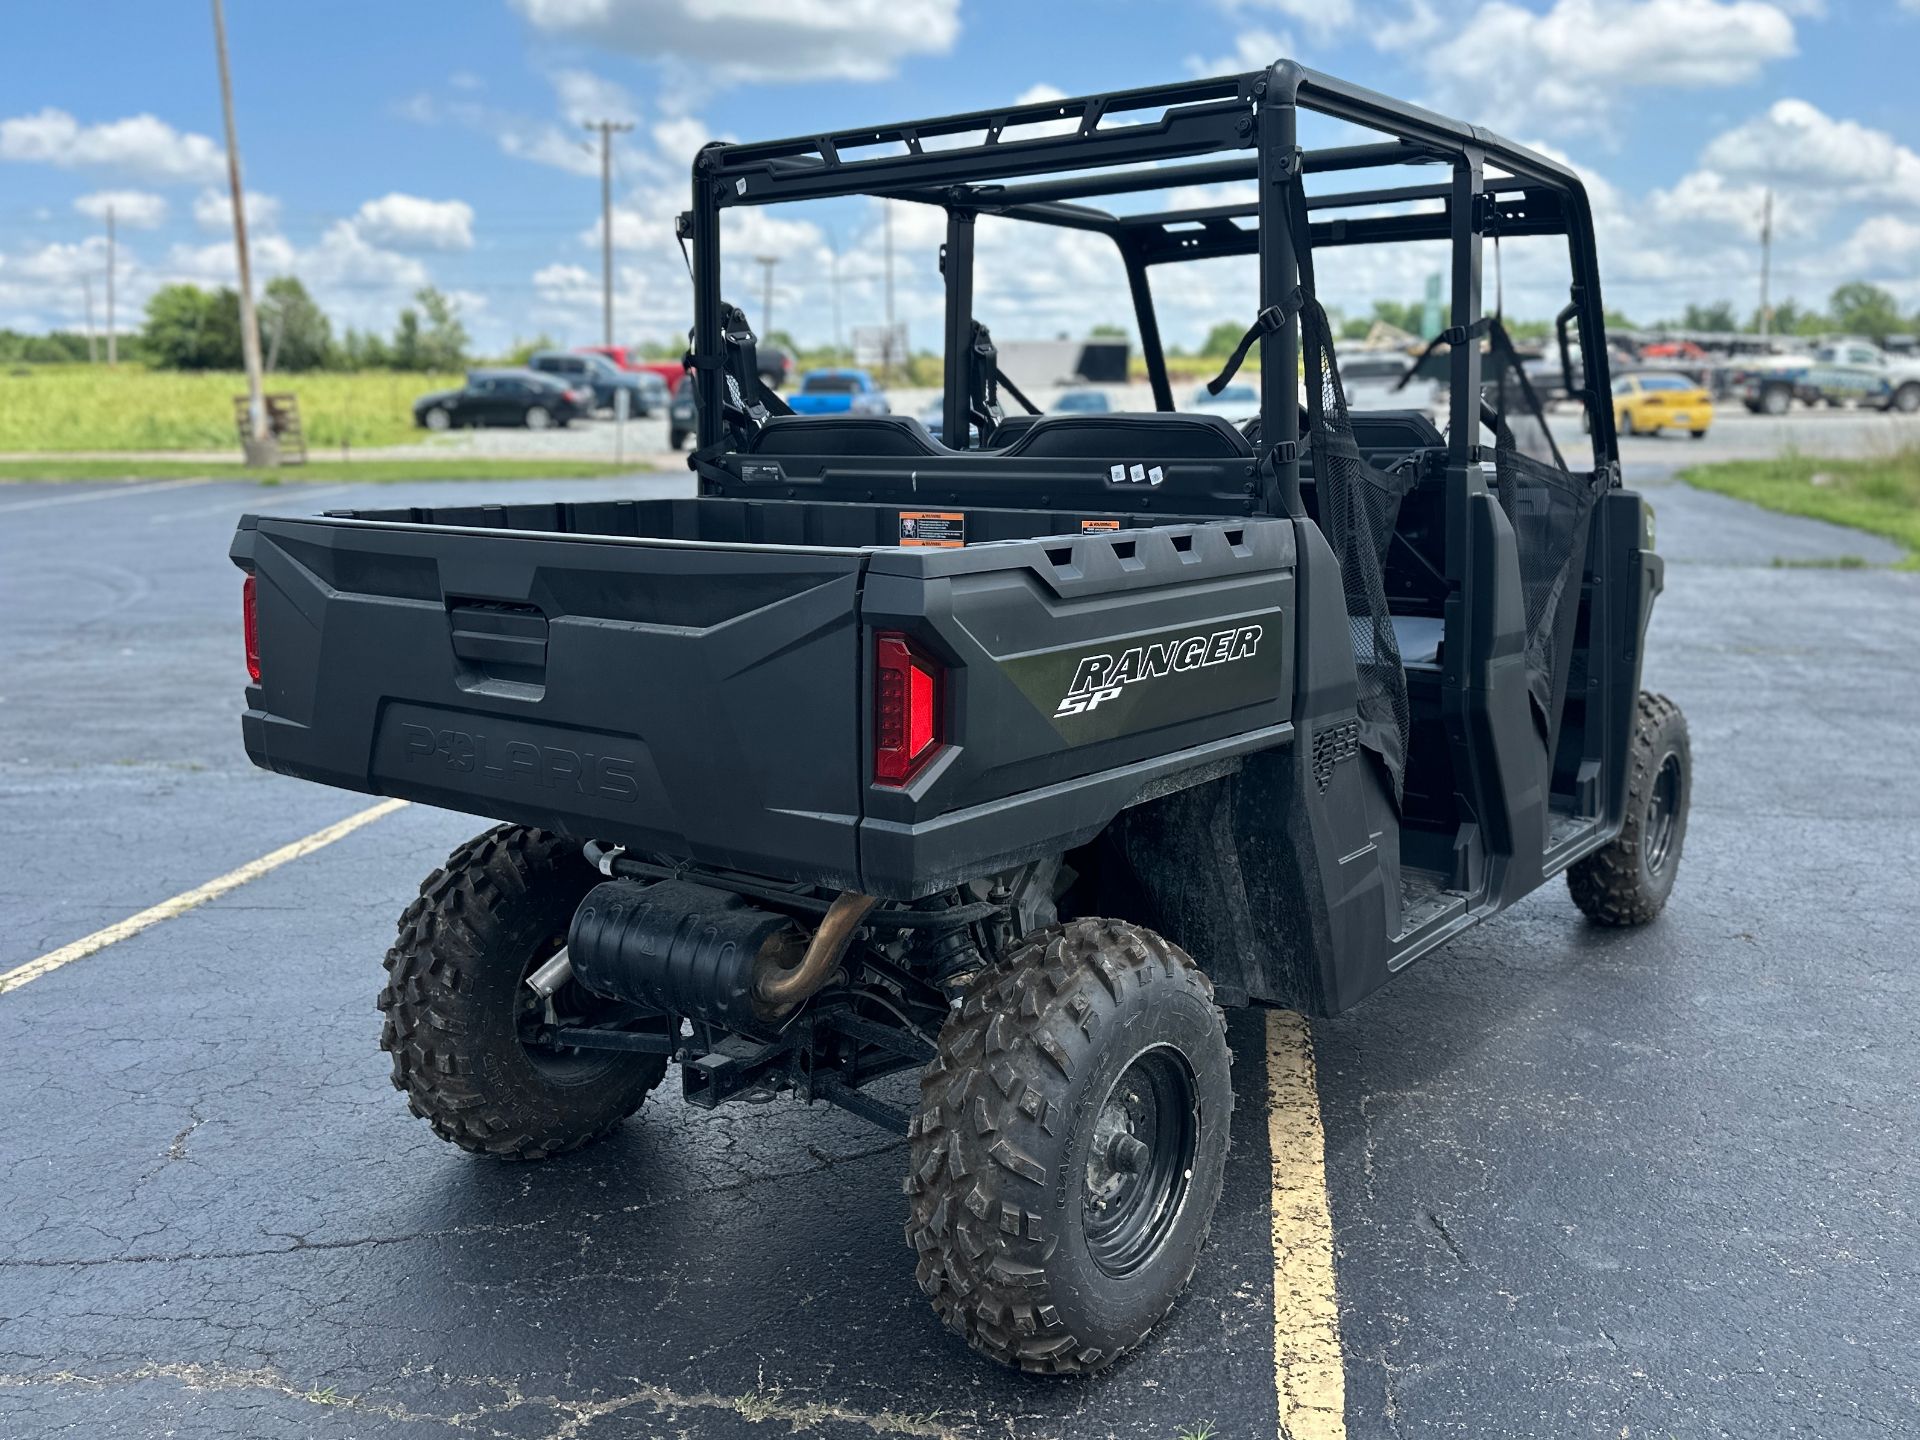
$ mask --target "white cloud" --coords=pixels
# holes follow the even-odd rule
[[[1224,7],[1231,11],[1263,11],[1277,14],[1300,25],[1317,39],[1323,41],[1353,25],[1358,18],[1354,0],[1223,0]]]
[[[575,125],[608,120],[620,123],[634,123],[638,118],[638,109],[625,88],[592,72],[579,69],[561,69],[550,77],[565,118]]]
[[[25,279],[57,286],[75,284],[84,276],[104,276],[106,261],[106,244],[103,236],[91,236],[78,243],[53,243],[13,259],[6,272],[10,278]]]
[[[680,171],[689,172],[694,158],[700,149],[715,137],[704,122],[690,116],[680,116],[658,122],[651,128],[651,136],[663,159]]]
[[[141,229],[151,229],[163,224],[167,218],[168,206],[164,197],[155,193],[131,190],[112,190],[95,192],[77,197],[73,203],[76,212],[104,223],[111,212],[116,224]]]
[[[1764,114],[1715,137],[1702,153],[1703,164],[1733,177],[1780,186],[1799,187],[1812,196],[1920,206],[1920,155],[1888,134],[1848,120],[1831,118],[1803,99],[1781,99]]]
[[[34,114],[0,121],[0,159],[73,168],[109,168],[163,183],[210,180],[224,173],[224,155],[218,146],[206,136],[179,131],[149,113],[94,125],[82,125],[69,112],[49,107]]]
[[[1717,88],[1749,82],[1769,63],[1796,53],[1795,24],[1782,5],[1764,0],[1559,0],[1539,13],[1506,0],[1489,0],[1445,40],[1420,52],[1439,105],[1495,126],[1538,125],[1567,133],[1604,128],[1617,92],[1632,88]]]
[[[1865,220],[1839,249],[1840,263],[1843,270],[1873,279],[1888,279],[1920,275],[1920,224],[1884,213]]]
[[[1657,189],[1647,196],[1647,213],[1656,221],[1677,226],[1694,225],[1712,226],[1756,237],[1762,221],[1767,185],[1732,181],[1716,170],[1704,169],[1688,173],[1669,189]],[[1815,231],[1826,207],[1797,203],[1776,203],[1773,212],[1773,229],[1777,236],[1807,235]]]
[[[230,231],[232,227],[232,211],[230,189],[208,187],[198,194],[193,202],[192,213],[196,224],[208,231]],[[244,195],[246,217],[251,231],[269,230],[278,225],[281,207],[277,197],[249,190]]]
[[[1298,58],[1300,53],[1291,34],[1254,28],[1235,37],[1233,53],[1208,59],[1198,54],[1189,55],[1185,63],[1189,72],[1203,77],[1266,69],[1280,58]]]
[[[725,80],[879,79],[891,75],[904,58],[948,53],[959,32],[958,0],[514,0],[515,6],[534,27],[546,33],[651,60],[678,58]]]
[[[373,244],[408,249],[462,250],[473,248],[473,207],[461,200],[434,200],[396,192],[362,204],[352,222],[357,234]]]

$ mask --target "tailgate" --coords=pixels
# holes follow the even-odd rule
[[[856,553],[724,546],[348,520],[243,518],[231,556],[256,578],[261,680],[248,688],[244,743],[254,763],[293,776],[762,873],[851,885],[855,881],[859,782],[857,593],[864,557]]]

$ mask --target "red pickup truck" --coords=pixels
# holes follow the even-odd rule
[[[677,387],[685,372],[685,366],[678,360],[648,360],[640,358],[634,348],[623,346],[584,346],[575,348],[580,352],[600,355],[612,361],[623,370],[651,372],[660,375],[671,391]]]

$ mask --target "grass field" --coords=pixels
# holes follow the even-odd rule
[[[0,483],[38,481],[174,480],[179,479],[255,480],[265,486],[328,482],[392,483],[406,481],[603,478],[640,473],[652,468],[642,464],[615,464],[564,459],[407,459],[342,462],[316,461],[275,471],[252,470],[239,463],[101,459],[67,460],[55,456],[47,459],[0,461]]]
[[[247,389],[239,373],[147,371],[135,365],[105,366],[15,366],[0,371],[0,452],[237,448],[233,401]],[[405,444],[426,434],[412,425],[411,404],[420,394],[460,384],[461,376],[369,372],[268,377],[268,393],[291,392],[296,395],[309,448]]]
[[[1840,460],[1791,455],[1765,460],[1733,461],[1684,469],[1679,476],[1688,484],[1784,513],[1822,520],[1878,535],[1905,546],[1908,552],[1901,568],[1920,569],[1920,447],[1909,447],[1883,457]]]

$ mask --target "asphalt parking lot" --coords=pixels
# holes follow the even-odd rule
[[[842,1114],[779,1103],[707,1115],[663,1092],[605,1145],[538,1167],[484,1164],[439,1144],[388,1086],[372,1002],[394,919],[425,872],[479,822],[410,806],[0,997],[0,1436],[438,1437],[1158,1437],[1277,1436],[1297,1359],[1277,1344],[1266,1020],[1237,1013],[1235,1163],[1196,1285],[1144,1352],[1091,1383],[1032,1382],[978,1362],[942,1330],[912,1284],[899,1186],[904,1146]],[[1557,885],[1421,963],[1346,1017],[1311,1025],[1332,1230],[1344,1420],[1293,1412],[1295,1436],[1881,1436],[1920,1433],[1920,1129],[1911,1038],[1920,1003],[1911,938],[1920,920],[1920,776],[1913,763],[1920,576],[1775,564],[1776,559],[1893,558],[1880,542],[1670,485],[1647,460],[1628,472],[1653,495],[1669,569],[1646,675],[1687,709],[1699,771],[1683,873],[1666,916],[1638,933],[1590,928]],[[368,800],[253,771],[240,750],[239,578],[224,553],[239,512],[353,502],[224,483],[0,488],[1,974],[366,809]],[[376,504],[567,496],[586,483],[380,488]],[[684,489],[671,472],[599,487],[631,495]]]

